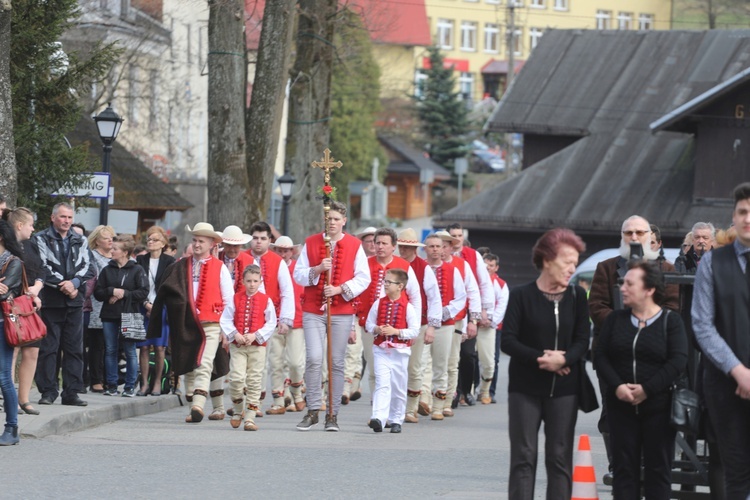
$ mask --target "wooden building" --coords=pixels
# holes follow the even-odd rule
[[[677,246],[696,221],[707,221],[724,228],[731,222],[731,187],[748,177],[748,158],[742,147],[750,146],[744,110],[747,104],[746,70],[750,64],[750,30],[674,31],[619,31],[551,30],[546,33],[487,122],[486,131],[524,133],[524,169],[518,174],[434,219],[436,227],[459,221],[469,232],[469,238],[474,246],[488,246],[500,256],[501,275],[513,286],[536,278],[537,274],[531,263],[531,248],[542,232],[555,227],[569,227],[582,236],[588,247],[584,257],[598,250],[619,246],[622,220],[638,213],[660,227],[666,246]],[[652,130],[651,123],[664,117],[669,118]],[[697,140],[681,131],[696,134]]]
[[[450,172],[426,157],[424,153],[409,145],[402,139],[398,137],[379,136],[379,141],[387,152],[389,160],[384,183],[388,191],[388,217],[402,220],[432,216],[432,188],[436,182],[450,178]]]

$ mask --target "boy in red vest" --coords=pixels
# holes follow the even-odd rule
[[[243,274],[244,290],[235,294],[233,301],[224,308],[220,322],[223,333],[230,345],[230,394],[234,407],[230,423],[233,428],[238,428],[245,416],[244,431],[255,431],[259,428],[255,423],[256,414],[259,408],[262,378],[265,368],[266,344],[277,326],[275,307],[271,299],[266,295],[258,291],[261,283],[261,268],[255,264],[245,267]],[[247,401],[247,411],[243,413],[243,403]]]
[[[405,415],[408,366],[412,340],[419,335],[420,319],[418,312],[409,302],[404,290],[409,279],[407,272],[401,269],[396,268],[387,270],[383,284],[386,295],[375,301],[368,314],[364,331],[374,335],[373,344],[373,360],[376,382],[373,397],[373,408],[369,426],[376,433],[381,432],[387,420],[391,425],[391,433],[400,433]]]
[[[491,315],[491,324],[490,328],[479,327],[477,337],[477,349],[479,360],[481,382],[478,391],[481,403],[486,405],[492,403],[491,384],[497,370],[497,357],[499,353],[499,331],[502,325],[509,298],[509,290],[505,283],[497,274],[499,266],[499,259],[497,255],[488,253],[483,258],[492,282],[495,302]]]

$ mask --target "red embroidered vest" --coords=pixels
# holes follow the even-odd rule
[[[302,311],[301,302],[304,291],[304,287],[300,285],[292,278],[293,285],[295,306],[295,314],[293,324],[293,328],[302,328]],[[296,260],[292,260],[289,266],[289,272],[292,277],[296,266]]]
[[[425,270],[428,265],[426,261],[417,255],[410,264],[414,272],[420,287],[420,292],[422,300],[421,325],[426,325],[428,322],[427,313],[428,307],[427,298],[424,289],[424,278]]]
[[[491,276],[491,280],[499,284],[502,289],[506,286],[506,282],[502,279],[496,274],[492,274]],[[498,324],[497,329],[502,329],[502,322]],[[496,297],[495,302],[497,302],[497,298]]]
[[[278,254],[269,251],[256,260],[261,269],[261,274],[265,288],[265,292],[271,299],[275,307],[277,318],[280,314],[281,293],[278,278],[279,268],[283,260]]]
[[[473,249],[466,246],[463,246],[460,253],[462,259],[468,263],[478,282],[477,265],[477,251]]]
[[[231,273],[233,280],[234,289],[235,293],[243,292],[245,291],[243,281],[242,283],[243,272],[246,267],[255,263],[255,259],[250,255],[245,252],[241,252],[234,261],[234,267]],[[219,260],[224,261],[224,252],[219,253]]]
[[[357,252],[361,245],[360,240],[348,234],[344,234],[343,238],[336,243],[332,263],[331,284],[336,287],[354,278],[354,264]],[[305,286],[302,304],[302,311],[322,315],[325,311],[321,308],[325,302],[322,291],[325,283],[324,275],[320,275],[317,285]],[[317,233],[307,238],[305,243],[309,264],[311,268],[318,265],[326,256],[325,244],[322,233]],[[356,305],[354,300],[347,302],[340,294],[331,299],[331,315],[348,315],[356,313]]]
[[[397,329],[404,329],[408,327],[407,318],[407,307],[409,303],[406,294],[403,292],[397,300],[392,301],[386,296],[382,297],[379,303],[377,318],[377,326],[389,325]],[[380,345],[386,342],[407,347],[412,345],[412,339],[402,339],[397,336],[376,335],[374,339],[374,345]]]
[[[261,292],[257,292],[249,298],[244,290],[235,294],[234,299],[235,310],[234,319],[234,323],[239,334],[254,333],[265,325],[265,311],[269,297]],[[265,346],[266,343],[261,344],[256,340],[251,345]]]
[[[198,318],[201,323],[219,322],[224,306],[220,285],[221,269],[224,263],[217,258],[210,256],[201,266],[197,297],[194,302],[194,305],[198,314]],[[192,289],[195,285],[192,275],[194,263],[192,257],[187,267],[190,298],[192,298]]]
[[[390,269],[401,269],[408,272],[410,265],[407,261],[400,257],[393,255],[390,263],[385,266],[381,266],[377,261],[377,256],[368,257],[368,263],[370,272],[371,280],[369,287],[363,292],[359,299],[359,325],[363,327],[365,326],[366,319],[370,309],[374,303],[380,296],[386,271]]]
[[[443,308],[444,307],[448,306],[455,296],[453,283],[454,275],[454,266],[449,263],[443,262],[439,267],[433,268],[440,293]],[[451,325],[455,324],[455,317],[442,322],[443,325]]]
[[[466,261],[465,261],[460,257],[452,256],[451,264],[457,269],[458,269],[462,279],[466,284],[466,278],[465,273],[466,269],[465,265]],[[467,297],[465,306],[458,315],[454,318],[456,321],[460,321],[466,317],[468,309],[468,289],[467,291]]]

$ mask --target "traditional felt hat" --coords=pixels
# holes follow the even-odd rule
[[[420,242],[417,237],[415,230],[411,228],[407,228],[399,233],[397,243],[398,245],[420,247],[426,246]]]
[[[293,245],[293,240],[287,236],[280,236],[275,242],[270,245],[279,248],[292,249],[299,245]]]
[[[374,234],[377,232],[377,228],[371,226],[359,231],[356,235],[356,237],[360,239],[368,235]]]
[[[210,223],[200,222],[194,225],[192,231],[189,225],[184,226],[186,231],[194,236],[200,236],[212,238],[214,241],[218,243],[222,241],[222,233],[214,231],[213,227]]]
[[[440,239],[444,241],[448,241],[454,243],[459,242],[460,240],[450,235],[450,233],[444,230],[440,230],[435,233],[435,235],[439,237]]]
[[[223,243],[233,245],[244,245],[248,243],[252,240],[252,236],[244,233],[239,227],[234,225],[230,225],[225,228],[222,234]]]

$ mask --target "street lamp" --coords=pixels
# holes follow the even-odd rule
[[[282,231],[284,235],[288,235],[288,206],[291,195],[293,185],[296,181],[296,179],[288,170],[283,175],[277,179],[281,192],[283,200],[283,214]]]
[[[123,120],[112,108],[110,102],[104,111],[93,117],[97,127],[99,135],[103,145],[103,172],[109,174],[110,172],[110,158],[112,149],[112,145],[116,139],[122,124]],[[109,193],[100,201],[100,225],[107,225],[108,217]]]

